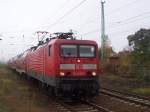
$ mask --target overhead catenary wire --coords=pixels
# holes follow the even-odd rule
[[[122,8],[131,6],[136,2],[141,1],[139,0],[135,0],[133,1],[128,3],[124,5],[113,10],[109,12],[110,13],[105,15],[108,16],[109,16],[121,10]]]
[[[86,35],[94,33],[96,33],[100,32],[101,29],[96,29],[91,31],[90,31],[80,34],[82,35]]]
[[[63,19],[66,15],[67,16],[66,12],[65,15],[61,17],[59,17],[61,18],[57,20],[59,21],[57,21],[52,24],[48,26],[44,26],[49,28],[47,28],[47,29],[51,28],[58,24],[57,22],[60,22],[62,18]],[[118,9],[120,9],[126,6],[132,5],[134,3],[138,1],[139,0],[135,0],[131,2],[126,4],[123,6],[116,9],[114,9],[118,11]],[[88,24],[88,21],[87,23],[83,23],[82,27],[83,26],[85,25]],[[80,3],[84,2],[83,1],[87,1],[85,0],[81,1],[79,4],[82,5]],[[92,23],[92,20],[90,20],[90,23]],[[69,12],[71,11],[67,11]],[[63,5],[62,4],[62,6],[63,6]],[[78,6],[78,5],[77,4],[77,6]],[[72,9],[73,9],[73,8],[72,7]],[[70,13],[68,13],[68,14],[69,14]],[[119,22],[119,21],[118,20],[118,22]],[[116,21],[116,23],[117,23],[117,22]]]
[[[114,29],[121,26],[131,24],[135,23],[137,21],[148,19],[150,18],[150,16],[145,16],[147,17],[138,18],[135,20],[130,21],[130,22],[127,21],[123,23],[122,22],[117,25],[113,27],[110,27],[110,29]]]
[[[50,16],[49,16],[47,20],[49,21],[56,17],[59,12],[63,9],[65,8],[66,4],[70,2],[70,0],[65,0],[55,12]]]
[[[62,10],[70,0],[65,0],[55,12],[56,13],[54,13],[47,19],[49,20],[50,19],[51,21],[52,16],[54,18],[60,10]],[[24,32],[33,31],[31,32],[36,31],[34,30],[39,28],[37,27],[33,29],[22,30],[8,31],[3,31],[3,33],[13,33]],[[41,26],[40,25],[40,27],[41,27]]]
[[[79,7],[85,2],[88,0],[83,0],[80,2],[68,11],[55,22],[48,26],[45,27],[48,27],[47,30],[50,28],[54,27],[56,25],[63,19],[69,15],[75,10]],[[67,2],[68,0],[65,1]],[[24,31],[23,29],[22,31]],[[7,33],[9,33],[8,31]],[[21,32],[21,31],[20,30],[20,32]]]
[[[150,14],[150,11],[146,12],[145,12],[141,14],[139,14],[135,16],[127,18],[123,20],[120,20],[112,23],[122,23],[123,22],[132,20],[137,18],[142,17],[146,15]]]
[[[109,34],[111,34],[112,35],[113,34],[113,35],[123,34],[123,33],[134,32],[135,30],[138,30],[138,27],[132,27],[121,31],[118,30],[118,31],[112,31],[112,32],[109,32]],[[134,31],[133,30],[134,30]]]
[[[70,10],[68,11],[56,21],[50,25],[48,26],[44,26],[49,28],[46,29],[49,29],[53,27],[58,24],[61,20],[68,16],[75,10],[79,7],[85,2],[88,0],[83,0],[80,2]]]
[[[146,19],[148,19],[144,17],[150,17],[145,15],[149,15],[150,13],[150,11],[147,12],[146,12],[130,17],[123,20],[119,20],[115,22],[109,22],[108,21],[107,26],[109,25],[110,28],[113,24],[114,27],[114,24],[116,28],[116,26],[120,26],[120,24],[124,24],[127,23],[128,24],[133,21],[133,22],[139,20]],[[77,26],[78,27],[79,27],[81,28],[80,29],[92,23],[93,24],[97,22],[93,20],[89,20],[84,23]],[[91,32],[95,32],[95,30],[93,31],[89,31]],[[87,34],[89,33],[85,33],[83,34]],[[80,27],[80,26],[81,26],[82,27]],[[99,30],[100,30],[100,29],[99,28]],[[96,29],[96,31],[97,31],[97,30]]]
[[[137,26],[136,28],[135,27],[121,31],[116,31],[107,33],[110,34],[116,35],[121,33],[121,34],[125,33],[129,33],[128,32],[133,30],[137,30]],[[83,35],[87,35],[95,33],[101,33],[99,32],[100,30],[101,29],[97,29],[92,31],[91,31],[81,34]]]
[[[73,11],[77,8],[76,7],[78,8],[78,5],[81,6],[79,5],[83,5],[81,4],[87,0],[85,0],[81,1],[81,2],[66,13],[65,14],[63,17],[62,15],[62,20],[64,17],[65,16],[66,16],[67,13],[69,14],[72,13],[72,9]],[[124,22],[125,20],[120,20],[122,21],[117,21],[116,24],[118,22],[119,24]],[[129,3],[127,4],[131,4],[137,1],[138,0],[135,0]],[[129,18],[126,19],[129,19],[134,19],[134,17],[132,18],[133,17]],[[52,25],[48,27],[50,27],[50,28],[54,26]],[[62,21],[60,20],[59,18],[58,22]],[[56,22],[55,22],[56,24],[58,23]],[[55,25],[54,22],[53,24]],[[94,32],[93,30],[92,32]],[[68,0],[66,0],[66,1],[67,1]],[[126,6],[126,5],[125,4],[125,6]],[[124,7],[124,6],[123,5],[123,7]],[[121,7],[120,6],[120,8],[121,8]],[[74,8],[75,8],[75,9],[74,10]],[[139,16],[140,16],[140,15],[139,14]],[[127,21],[128,20],[126,20],[126,21]],[[85,24],[86,24],[86,23],[85,22]],[[88,24],[88,23],[87,22],[87,24]],[[83,24],[83,26],[84,26],[84,25]],[[118,26],[119,26],[119,25],[118,24]],[[116,27],[116,26],[115,25],[115,27]],[[95,32],[96,32],[96,31],[95,30]],[[86,34],[87,34],[87,33],[86,32]]]
[[[144,13],[131,17],[130,17],[126,19],[115,22],[110,23],[112,24],[115,23],[119,24],[114,26],[115,27],[110,27],[110,29],[113,29],[120,26],[134,23],[134,22],[145,19],[148,19],[150,16],[149,17],[150,12],[144,12]],[[94,29],[96,30],[89,31],[85,33],[81,34],[83,35],[87,35],[93,33],[99,32],[101,30],[99,29]],[[149,15],[147,16],[145,18],[145,15]],[[138,18],[141,17],[143,18]],[[86,24],[88,24],[87,22]]]
[[[143,14],[141,14],[128,18],[124,20],[116,21],[116,22],[112,22],[108,24],[114,24],[115,23],[116,24],[116,23],[119,24],[125,22],[125,21],[129,21],[133,19],[139,18],[138,17],[143,16],[144,14],[150,14],[150,12],[144,12]],[[134,0],[114,10],[113,10],[111,12],[117,13],[116,12],[120,11],[120,9],[124,8],[124,7],[128,7],[134,5],[134,3],[140,1],[140,0]],[[95,22],[96,23],[96,21],[92,21],[92,20],[88,21],[87,22],[83,23],[83,25],[82,24],[77,26],[81,26],[84,27],[86,25],[90,24],[90,23],[94,23]],[[93,33],[93,32],[96,32],[97,30],[94,30],[94,31],[89,31]],[[113,13],[107,15],[112,15]],[[83,33],[87,35],[88,33]],[[117,11],[115,12],[115,11]],[[80,28],[81,29],[81,28]]]
[[[96,29],[82,34],[82,35],[88,35],[88,34],[97,33],[100,31],[100,29]],[[133,23],[133,22],[125,23],[114,27],[112,27],[109,30],[114,29],[122,25],[127,25],[127,24],[130,24]],[[138,19],[139,20],[147,19],[147,18]],[[149,16],[150,17],[150,16]],[[134,22],[135,22],[135,21]]]
[[[119,20],[114,22],[110,22],[106,23],[110,25],[109,26],[113,25],[113,24],[117,25],[115,24],[120,24],[126,22],[127,21],[128,22],[135,19],[143,16],[143,14],[140,14],[138,15],[124,19],[125,20]],[[77,25],[77,27],[81,28],[80,29],[90,24],[97,24],[98,21],[94,20],[89,20],[87,21],[82,24]],[[145,12],[145,14],[150,14],[150,12]]]
[[[55,22],[50,25],[44,27],[49,27],[47,29],[51,28],[58,24],[61,20],[62,19],[67,16],[71,13],[73,12],[71,11],[73,11],[81,5],[83,4],[81,3],[83,3],[88,0],[82,0],[82,1],[70,10],[61,17],[58,19],[59,20]],[[131,5],[133,3],[137,1],[138,0],[135,0],[123,6],[124,7],[127,5]],[[65,6],[63,5],[69,1],[70,0],[66,0],[60,7],[62,7],[60,9],[63,7]],[[83,26],[89,23],[87,22],[88,23],[83,23],[83,25],[81,26]],[[94,21],[90,20],[90,24],[91,23]],[[18,32],[23,32],[21,31],[20,31]],[[122,8],[121,6],[120,8]],[[58,10],[59,12],[59,9]],[[118,20],[118,22],[119,22],[119,21]],[[116,23],[117,23],[117,22],[116,21]],[[17,31],[16,30],[16,32],[17,32]]]

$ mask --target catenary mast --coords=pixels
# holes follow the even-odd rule
[[[105,44],[104,46],[105,42],[105,23],[104,10],[104,5],[105,1],[101,0],[101,62],[103,66],[105,62]]]

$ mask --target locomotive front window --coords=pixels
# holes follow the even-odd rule
[[[61,56],[64,57],[77,57],[77,45],[61,45]]]
[[[95,57],[95,46],[89,45],[80,45],[79,50],[79,56],[82,57]]]

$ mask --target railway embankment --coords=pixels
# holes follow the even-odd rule
[[[141,95],[145,97],[148,97],[150,100],[150,82],[146,82],[138,78],[134,78],[122,77],[123,76],[108,73],[107,74],[103,74],[100,78],[101,82],[101,85],[102,87],[116,90],[128,93],[134,94]]]

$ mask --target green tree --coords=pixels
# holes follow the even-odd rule
[[[127,37],[129,42],[129,46],[133,47],[132,48],[133,63],[138,64],[142,64],[146,65],[150,64],[150,29],[141,29],[138,31],[133,35],[131,35]]]
[[[131,56],[132,64],[135,64],[133,65],[132,65],[132,69],[130,70],[134,71],[135,75],[141,79],[144,79],[144,81],[150,82],[150,29],[141,29],[138,31],[133,35],[128,36],[129,46],[133,47],[132,48]]]

